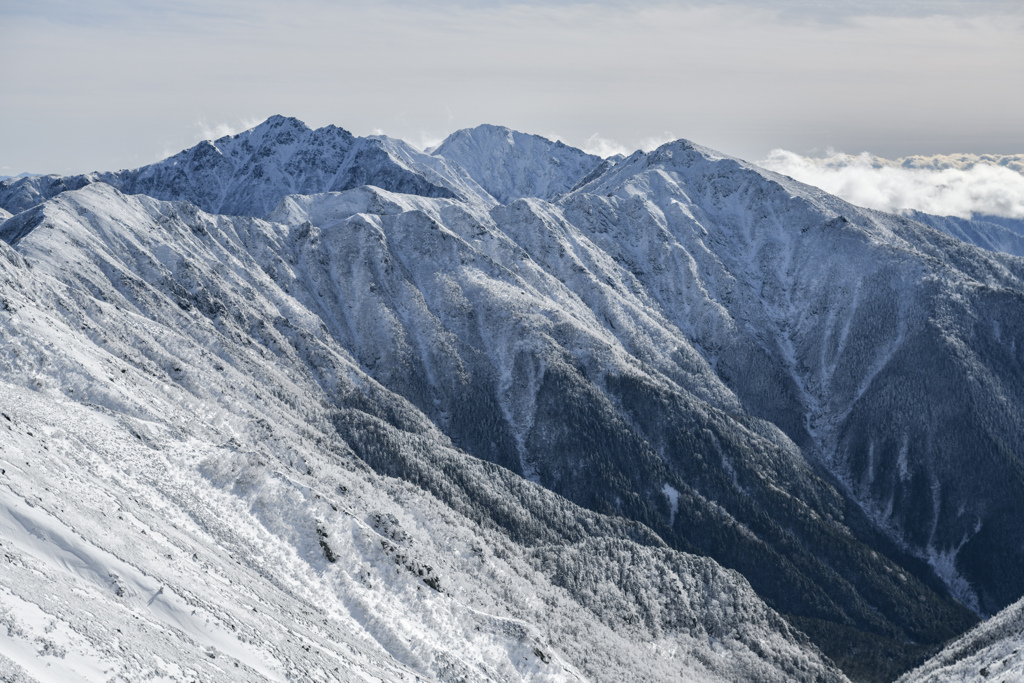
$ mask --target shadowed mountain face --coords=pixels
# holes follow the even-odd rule
[[[493,463],[597,514],[630,520],[675,551],[704,555],[742,574],[759,596],[858,680],[890,680],[975,621],[969,609],[992,614],[1024,593],[1024,455],[1024,260],[977,249],[906,218],[860,209],[819,191],[681,140],[611,163],[551,142],[491,126],[456,133],[429,156],[387,138],[357,139],[336,128],[310,131],[294,120],[274,118],[250,132],[201,145],[146,169],[70,179],[34,178],[0,185],[0,205],[21,213],[1,224],[0,235],[31,263],[47,259],[76,292],[104,292],[103,284],[83,278],[54,244],[88,244],[89,238],[52,230],[57,223],[103,233],[137,283],[126,292],[152,288],[241,342],[249,338],[306,375],[327,378],[319,354],[291,354],[274,334],[324,340],[380,390],[358,401],[358,409],[409,431],[408,411],[462,452]],[[324,426],[380,475],[403,479],[454,506],[450,481],[467,481],[460,464],[401,451],[361,417],[337,414]],[[231,260],[234,271],[258,278],[240,291],[277,291],[305,315],[239,312],[227,293],[241,286],[214,275]],[[212,211],[267,217],[267,221],[209,216],[191,206],[124,197],[101,184],[31,207],[63,190],[98,181],[152,196],[187,200]],[[127,229],[152,220],[184,226],[176,233],[146,232],[147,250],[159,263],[141,260]],[[168,257],[189,234],[215,247],[210,254]],[[505,525],[502,493],[480,504],[479,513]],[[324,397],[359,395],[318,378]],[[401,410],[381,397],[402,397]]]
[[[882,528],[935,566],[962,599],[985,612],[994,612],[1024,591],[1019,567],[1024,543],[1012,520],[1021,513],[1021,436],[1021,260],[980,251],[926,229],[911,221],[859,209],[822,193],[678,142],[619,166],[569,200],[571,219],[582,225],[587,221],[573,205],[583,193],[626,198],[642,195],[673,236],[699,234],[682,248],[688,253],[710,252],[703,280],[729,285],[708,297],[724,305],[737,331],[725,335],[695,330],[695,340],[713,356],[718,374],[733,387],[748,411],[771,420],[831,470]],[[651,290],[666,289],[655,268],[639,263]],[[986,546],[984,562],[974,554],[980,544]]]

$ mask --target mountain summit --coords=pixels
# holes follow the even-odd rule
[[[432,153],[458,163],[485,189],[502,204],[514,199],[532,197],[550,200],[570,190],[589,173],[603,163],[602,159],[557,141],[553,142],[543,137],[516,132],[508,128],[490,125],[482,125],[475,128],[459,130],[448,137]]]

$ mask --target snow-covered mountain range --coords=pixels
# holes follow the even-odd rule
[[[429,154],[387,137],[357,138],[335,126],[312,131],[295,119],[275,117],[248,132],[202,144],[143,169],[69,177],[45,176],[0,182],[0,350],[3,414],[0,539],[12,570],[0,579],[0,616],[9,631],[0,670],[16,676],[220,678],[558,680],[892,680],[946,642],[1024,595],[1024,263],[994,230],[863,210],[813,188],[683,140],[613,161],[493,125],[455,133]],[[39,580],[56,586],[43,600]]]

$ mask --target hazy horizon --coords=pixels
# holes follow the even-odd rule
[[[1024,89],[1015,86],[1024,70],[1024,10],[1018,3],[933,1],[888,4],[867,0],[832,7],[796,0],[712,3],[573,3],[445,2],[426,7],[396,0],[365,4],[305,0],[283,9],[269,2],[153,3],[141,8],[124,0],[77,3],[54,0],[0,7],[0,49],[6,105],[0,115],[0,174],[70,173],[138,167],[175,153],[219,132],[235,132],[277,113],[298,117],[314,128],[334,123],[360,136],[380,132],[426,147],[458,129],[488,122],[555,138],[591,151],[636,149],[681,136],[741,158],[757,161],[779,147],[804,156],[820,156],[830,149],[895,158],[913,154],[1024,153],[1024,131],[1017,120],[1024,107]]]

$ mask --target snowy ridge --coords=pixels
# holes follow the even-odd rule
[[[100,182],[43,204],[33,229],[21,231],[13,249],[0,243],[2,412],[0,548],[10,569],[0,577],[0,617],[8,628],[0,668],[11,679],[24,675],[50,680],[162,677],[171,680],[378,679],[575,680],[609,677],[619,680],[843,680],[839,673],[752,592],[742,577],[706,559],[678,553],[640,525],[586,511],[507,472],[458,452],[418,410],[365,375],[306,308],[252,261],[247,247],[285,238],[282,226],[257,220],[206,215],[187,204],[126,196]],[[417,470],[418,485],[375,473],[363,464],[380,458],[404,471]]]

